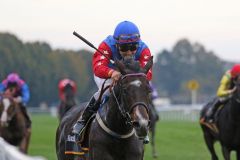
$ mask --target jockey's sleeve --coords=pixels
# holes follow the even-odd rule
[[[151,53],[149,49],[150,48],[145,48],[142,52],[140,57],[139,60],[140,63],[143,68],[147,63],[148,61],[151,57]],[[152,68],[148,71],[147,75],[147,79],[150,81],[152,78]]]
[[[221,80],[220,85],[217,91],[217,96],[220,97],[225,97],[229,95],[230,80],[231,80],[229,75],[227,74],[229,73],[225,73]]]
[[[23,83],[22,90],[22,101],[25,105],[29,100],[30,98],[30,94],[28,85],[25,83],[24,85]]]
[[[93,56],[92,65],[93,71],[94,73],[97,77],[105,79],[110,78],[110,73],[111,73],[113,69],[112,70],[109,66],[109,62],[110,63],[108,59],[103,56],[103,55],[96,51]],[[112,54],[109,46],[104,42],[102,42],[99,47],[98,49],[104,53],[104,55],[111,59],[112,58]]]
[[[5,84],[4,86],[1,82],[0,85],[0,93],[3,93],[5,89]]]

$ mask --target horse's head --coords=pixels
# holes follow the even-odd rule
[[[15,101],[14,103],[14,98],[13,98],[16,92],[16,88],[14,87],[9,87],[11,88],[7,88],[5,92],[1,95],[0,100],[0,113],[1,117],[0,121],[0,125],[4,127],[8,126],[9,123],[17,112],[20,110],[17,103]]]
[[[126,60],[122,62],[118,61],[116,61],[117,68],[118,68],[122,75],[116,86],[117,89],[119,94],[119,106],[121,113],[125,118],[126,122],[134,128],[136,134],[140,139],[145,137],[147,134],[149,127],[149,114],[150,96],[151,90],[146,75],[148,71],[152,66],[153,62],[152,58],[151,58],[144,68],[141,68],[139,63],[133,60]]]
[[[234,86],[235,84],[236,89],[233,94],[233,96],[240,104],[240,75],[236,77],[234,81]]]
[[[1,96],[0,103],[0,126],[3,127],[7,127],[12,119],[16,113],[19,107],[15,106],[17,105],[14,101],[12,97],[6,96]]]
[[[70,106],[74,106],[76,104],[75,101],[75,95],[73,86],[72,86],[69,84],[68,84],[64,87],[63,91],[65,99],[64,98],[65,102],[65,105]]]

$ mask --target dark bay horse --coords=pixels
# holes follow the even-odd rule
[[[76,102],[75,95],[73,87],[69,84],[67,84],[64,88],[63,93],[64,91],[64,98],[65,96],[64,100],[61,100],[58,110],[59,121],[60,119],[60,122],[65,113],[71,109],[72,107],[76,106]]]
[[[93,160],[143,160],[144,152],[144,147],[143,140],[149,130],[149,116],[150,94],[151,90],[146,75],[148,71],[152,66],[153,62],[152,59],[146,64],[144,68],[141,68],[139,63],[134,61],[127,63],[116,61],[116,66],[122,75],[120,79],[113,87],[106,103],[102,105],[97,113],[95,118],[89,126],[87,138],[85,140],[81,145],[86,145],[89,149],[89,153],[86,159]],[[56,149],[58,160],[64,160],[66,157],[64,153],[65,149],[65,142],[71,130],[74,123],[80,115],[82,108],[78,108],[76,107],[67,112],[57,130],[56,137]]]
[[[240,78],[238,77],[235,83],[235,85],[237,88],[230,99],[223,107],[220,111],[219,110],[218,117],[216,123],[217,130],[216,131],[211,129],[205,124],[207,123],[201,123],[201,127],[203,131],[204,138],[207,146],[211,154],[211,159],[214,160],[218,160],[214,147],[214,142],[219,141],[221,145],[223,156],[225,160],[230,160],[230,152],[232,151],[236,151],[237,155],[237,160],[240,160]],[[207,110],[207,106],[205,106],[202,111],[201,114],[201,119],[206,114]]]
[[[10,93],[13,93],[12,89],[7,89],[4,94],[1,94],[0,99],[0,118],[1,116],[0,123],[0,136],[6,141],[12,145],[19,147],[20,151],[24,152],[22,153],[27,153],[30,137],[29,130],[28,132],[26,120],[24,115],[22,112],[20,104],[14,102],[13,98]]]

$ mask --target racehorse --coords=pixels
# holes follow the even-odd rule
[[[20,151],[24,152],[22,153],[27,153],[30,138],[30,134],[28,130],[27,129],[27,125],[25,117],[23,113],[22,112],[20,104],[15,102],[12,96],[12,93],[14,93],[13,88],[11,88],[6,90],[4,94],[1,94],[0,99],[0,118],[1,116],[0,123],[0,136],[12,145],[17,146],[19,147]]]
[[[240,160],[240,77],[238,77],[236,81],[234,83],[237,88],[230,99],[222,108],[218,113],[218,117],[216,120],[216,129],[209,127],[209,124],[205,123],[204,122],[200,120],[201,127],[203,131],[205,142],[211,154],[211,159],[214,160],[218,160],[214,147],[214,142],[219,141],[221,145],[223,156],[225,160],[230,160],[230,152],[232,151],[236,151],[237,160]],[[201,115],[201,120],[205,115],[207,111],[208,107],[209,106],[205,106],[202,110]]]
[[[141,68],[139,63],[132,60],[128,62],[115,61],[116,66],[123,76],[111,87],[111,94],[107,98],[108,100],[103,104],[101,106],[94,119],[87,130],[87,135],[81,145],[89,147],[88,157],[85,159],[94,160],[143,160],[144,152],[144,147],[143,140],[149,130],[149,116],[150,94],[151,90],[149,86],[149,82],[146,77],[146,74],[152,66],[153,62],[152,57],[144,68]],[[62,120],[57,130],[56,137],[56,149],[58,160],[63,160],[67,157],[64,153],[65,147],[65,142],[71,130],[74,123],[80,115],[79,112],[83,109],[81,108],[75,107],[67,113]]]
[[[152,101],[151,101],[150,105],[149,109],[150,107],[150,138],[152,150],[152,156],[153,158],[157,158],[158,157],[155,144],[155,137],[156,129],[156,125],[159,120],[159,116]]]
[[[62,118],[65,113],[73,107],[76,106],[76,101],[75,99],[73,87],[69,84],[67,84],[64,88],[63,93],[64,91],[64,98],[65,96],[64,100],[61,100],[60,105],[58,111],[59,120],[61,121]]]

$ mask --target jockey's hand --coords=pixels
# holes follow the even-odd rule
[[[119,79],[121,75],[121,73],[117,71],[113,71],[111,76],[111,80],[112,79],[114,83],[119,80]]]
[[[231,94],[235,91],[236,91],[237,87],[235,86],[234,88],[228,91],[230,95]]]
[[[22,97],[21,96],[17,96],[19,97],[14,98],[14,102],[19,103],[23,102],[22,101]]]

